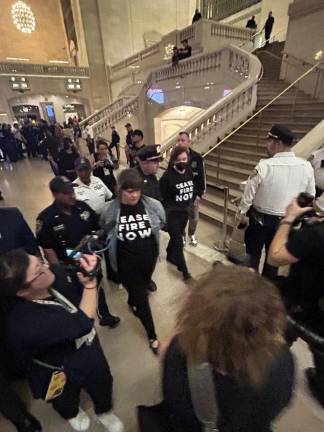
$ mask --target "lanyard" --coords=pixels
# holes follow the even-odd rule
[[[33,300],[34,303],[37,303],[42,305],[51,306],[56,306],[64,308],[67,312],[72,313],[77,313],[78,309],[67,299],[61,294],[59,292],[52,288],[49,289],[50,292],[56,300],[57,301],[45,300]]]

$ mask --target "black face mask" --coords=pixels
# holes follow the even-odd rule
[[[188,163],[186,162],[178,162],[174,164],[176,165],[175,166],[178,171],[182,171],[186,169],[188,165]]]

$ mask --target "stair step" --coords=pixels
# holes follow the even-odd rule
[[[221,212],[223,212],[224,208],[224,199],[222,195],[218,195],[210,193],[207,192],[204,196],[203,201],[203,203]],[[228,215],[230,215],[235,216],[236,212],[236,206],[232,204],[229,201],[228,206]]]
[[[211,172],[208,170],[206,170],[206,176],[208,181],[218,183],[225,186],[229,186],[230,192],[233,190],[242,193],[240,186],[242,179],[238,178],[233,175],[222,173],[219,174],[219,178],[217,178],[217,173],[215,172]],[[247,178],[244,179],[247,180]]]
[[[222,149],[221,154],[221,161],[225,163],[227,165],[231,165],[231,166],[240,168],[241,167],[247,170],[251,171],[254,167],[256,164],[257,158],[254,158],[254,160],[250,159],[243,159],[239,157],[228,156]],[[207,165],[209,162],[209,160],[217,165],[218,161],[218,157],[219,156],[210,154],[207,158],[205,162]]]
[[[251,173],[253,166],[250,170],[250,168],[239,167],[224,163],[222,159],[221,160],[219,167],[219,172],[222,173],[230,175],[234,175],[243,180],[243,181],[247,179]],[[205,160],[205,165],[207,172],[211,171],[217,173],[218,163],[211,160]]]
[[[202,218],[219,226],[223,226],[223,212],[211,207],[211,206],[201,203],[200,206],[199,211]],[[228,222],[229,226],[233,226],[234,222],[233,218],[230,216]]]
[[[231,146],[228,143],[223,146],[224,147],[222,150],[222,154],[241,158],[242,159],[254,160],[258,161],[262,158],[266,158],[267,157],[266,152],[257,151],[253,150],[252,151],[244,148],[236,148]],[[213,154],[212,152],[211,155]]]

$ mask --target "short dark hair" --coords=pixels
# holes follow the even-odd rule
[[[118,177],[118,186],[120,190],[132,189],[137,190],[142,190],[143,186],[143,180],[141,176],[137,170],[132,168],[130,168],[122,171]]]
[[[190,138],[190,136],[188,132],[184,131],[180,131],[178,135],[181,136],[179,135],[185,134],[188,138],[189,140]]]
[[[100,144],[101,145],[103,145],[108,149],[109,149],[109,145],[107,141],[108,140],[106,140],[103,138],[98,138],[96,144],[97,149],[99,149]]]
[[[20,249],[16,249],[0,255],[0,297],[15,297],[18,291],[24,287],[26,280],[27,269],[28,269],[30,260],[28,254],[24,250]]]
[[[183,43],[185,42],[188,43],[188,39],[184,39],[180,42]]]
[[[140,136],[143,140],[144,135],[142,131],[143,130],[138,129],[135,129],[134,131],[133,129],[132,136],[138,135],[136,136]]]
[[[185,153],[188,155],[188,160],[189,158],[189,154],[188,149],[182,146],[177,146],[172,150],[168,166],[168,170],[169,169],[173,168],[174,164],[175,164],[176,160],[180,154]]]

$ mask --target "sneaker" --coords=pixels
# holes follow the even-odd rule
[[[78,431],[85,431],[89,429],[90,425],[90,419],[88,415],[80,408],[77,416],[73,418],[68,420],[69,423],[73,430]]]
[[[192,246],[196,246],[198,245],[198,241],[196,239],[194,235],[191,235],[190,237],[189,244]]]
[[[184,248],[186,245],[186,236],[182,236],[183,244]]]
[[[98,415],[97,414],[97,419],[102,425],[106,427],[107,431],[112,432],[124,432],[124,426],[122,422],[113,412],[114,411],[110,411],[110,412]]]

